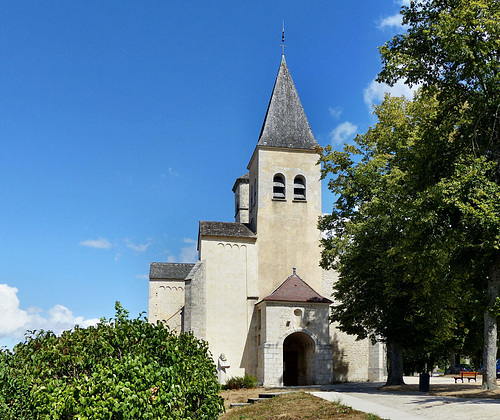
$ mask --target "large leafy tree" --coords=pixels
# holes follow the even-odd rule
[[[80,328],[64,332],[59,338],[49,331],[30,334],[24,343],[18,344],[13,351],[0,351],[0,419],[156,419],[161,418],[184,419],[216,419],[223,409],[214,366],[205,343],[188,334],[175,335],[161,324],[151,325],[142,317],[131,320],[118,302],[115,320],[102,320],[96,327]]]
[[[500,285],[500,170],[499,166],[500,148],[499,136],[500,112],[500,2],[492,0],[419,0],[402,9],[403,21],[408,27],[407,32],[395,37],[381,48],[383,67],[378,80],[392,84],[401,79],[410,84],[420,84],[427,95],[436,94],[439,104],[435,123],[439,126],[454,125],[448,137],[429,138],[421,143],[422,158],[420,169],[429,171],[430,177],[422,179],[429,194],[422,202],[432,206],[438,203],[446,208],[445,212],[436,211],[429,223],[448,229],[438,242],[440,246],[452,241],[455,252],[461,254],[464,269],[462,273],[483,297],[484,337],[484,365],[483,388],[496,388],[495,362],[497,350],[497,326]],[[453,217],[449,224],[443,224],[443,214]]]
[[[338,322],[341,329],[362,338],[369,337],[386,342],[388,346],[389,366],[388,385],[403,383],[403,354],[405,350],[428,361],[438,356],[447,342],[453,337],[457,326],[457,311],[468,298],[461,290],[463,276],[451,274],[449,268],[455,252],[455,239],[447,236],[447,241],[441,240],[443,231],[434,227],[441,222],[449,223],[450,215],[445,212],[437,212],[422,185],[427,185],[428,172],[414,171],[424,161],[419,148],[426,137],[446,136],[453,127],[436,125],[438,102],[435,97],[424,97],[419,95],[414,102],[399,98],[388,97],[374,110],[379,122],[365,134],[356,137],[356,146],[345,146],[344,151],[334,151],[328,146],[321,155],[323,177],[330,176],[329,188],[338,197],[331,215],[323,216],[319,227],[327,233],[323,241],[322,267],[338,269],[340,276],[334,291],[336,303],[332,311],[332,320]],[[429,220],[438,218],[432,224]]]

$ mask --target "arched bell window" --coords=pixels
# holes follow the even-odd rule
[[[284,199],[286,198],[285,191],[285,179],[283,175],[281,174],[275,174],[273,178],[273,198],[276,199]]]
[[[300,175],[299,175],[295,177],[294,182],[294,200],[306,200],[306,182],[304,177]]]

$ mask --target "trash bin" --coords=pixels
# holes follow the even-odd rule
[[[422,392],[427,392],[429,391],[430,375],[427,373],[421,373],[419,377],[419,391]]]

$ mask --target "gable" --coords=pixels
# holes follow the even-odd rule
[[[274,291],[268,296],[263,299],[263,301],[272,302],[289,302],[312,303],[320,303],[329,304],[334,303],[329,299],[325,298],[318,293],[298,276],[294,274],[288,278]]]

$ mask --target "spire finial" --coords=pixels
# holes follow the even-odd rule
[[[293,275],[296,275],[296,268],[294,265],[293,270]]]
[[[282,56],[284,56],[284,52],[286,45],[284,44],[285,40],[285,34],[284,21],[283,19],[282,34],[282,45],[281,43],[282,51]]]

